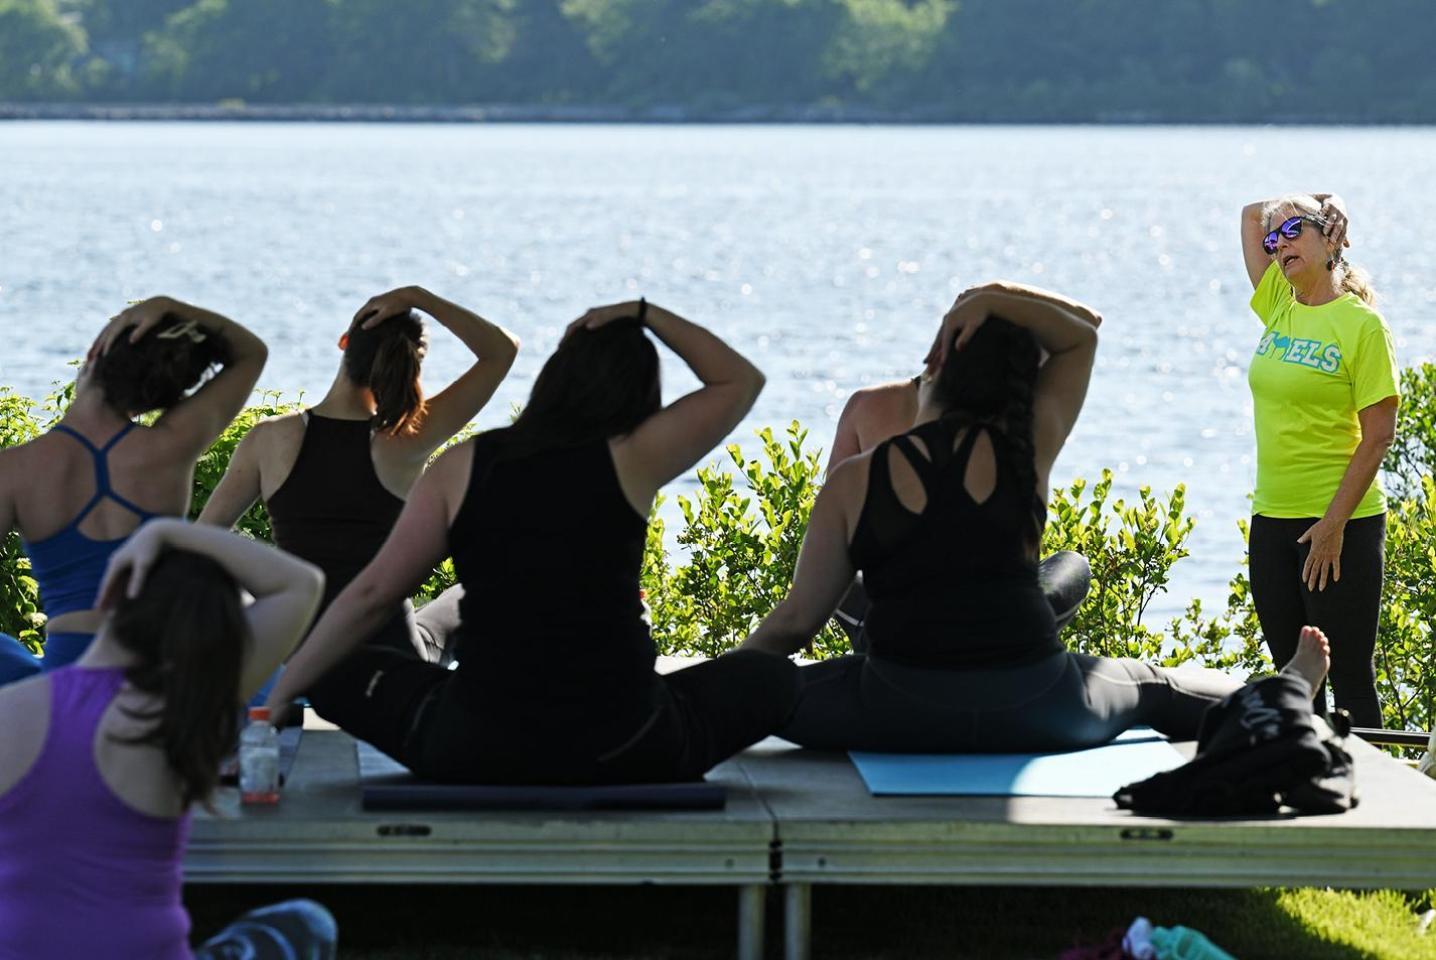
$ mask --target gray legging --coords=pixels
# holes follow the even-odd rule
[[[250,911],[193,952],[196,960],[332,960],[336,956],[337,930],[334,919],[327,909],[314,901],[298,899]]]
[[[1170,670],[1131,659],[1100,658],[1063,651],[1026,666],[965,670],[944,670],[913,667],[859,654],[801,667],[802,686],[798,706],[781,736],[802,746],[819,749],[895,752],[1045,752],[1077,749],[1103,744],[1131,726],[1148,725],[1174,739],[1195,739],[1204,709],[1242,686],[1223,673],[1203,668]]]

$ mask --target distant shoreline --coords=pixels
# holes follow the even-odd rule
[[[701,108],[678,105],[631,107],[616,105],[493,104],[459,105],[318,104],[175,103],[34,103],[0,102],[0,121],[15,120],[389,123],[442,123],[465,124],[498,123],[730,124],[979,125],[1124,125],[1247,126],[1265,125],[1430,126],[1420,121],[1403,124],[1365,122],[1345,117],[1271,117],[1256,119],[1169,117],[1138,112],[1102,114],[1091,117],[1056,119],[969,117],[944,114],[934,107],[900,111],[851,106],[790,105],[754,105],[726,108]]]

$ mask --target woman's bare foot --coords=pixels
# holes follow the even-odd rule
[[[1309,682],[1313,691],[1319,687],[1325,678],[1330,664],[1330,654],[1329,641],[1320,629],[1310,626],[1302,627],[1296,652],[1290,661],[1280,671],[1301,676]]]

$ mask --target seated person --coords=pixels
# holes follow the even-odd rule
[[[26,443],[0,451],[0,538],[13,530],[21,535],[47,618],[43,660],[34,658],[14,640],[0,633],[0,685],[74,662],[87,648],[103,615],[92,607],[107,559],[144,520],[157,515],[183,515],[188,511],[196,462],[239,412],[259,376],[268,354],[264,343],[244,327],[215,313],[162,296],[132,306],[111,319],[93,344],[76,380],[73,401],[50,431]],[[143,426],[137,416],[162,410],[155,422]]]
[[[666,310],[638,302],[595,309],[573,323],[536,378],[528,403],[511,426],[487,432],[447,450],[419,479],[393,531],[378,554],[328,608],[269,696],[271,705],[285,704],[306,690],[316,711],[428,779],[461,783],[587,785],[690,780],[782,726],[796,697],[796,668],[785,660],[751,652],[730,654],[665,676],[655,674],[655,647],[642,617],[639,577],[652,504],[659,487],[691,468],[731,431],[751,407],[764,381],[758,369],[714,335]],[[441,559],[451,555],[462,587],[456,670],[449,671],[372,644],[356,650]],[[685,361],[703,386],[666,407],[661,404],[657,350],[646,334],[650,330]]]
[[[366,301],[338,341],[343,357],[331,388],[314,408],[258,423],[243,438],[198,521],[230,527],[260,498],[269,513],[275,545],[323,569],[327,585],[320,614],[377,553],[398,517],[411,487],[434,451],[467,425],[488,402],[514,362],[519,342],[513,334],[459,306],[417,287],[404,287]],[[369,641],[408,651],[434,663],[447,660],[449,633],[457,627],[460,589],[455,586],[426,605],[417,617],[407,597],[397,604],[390,618]],[[476,361],[443,391],[425,400],[419,375],[428,348],[425,324],[415,310],[426,311],[470,348]]]
[[[918,414],[921,376],[858,389],[848,399],[839,418],[828,461],[827,474],[849,457],[870,451],[880,443],[912,428]],[[1039,583],[1053,610],[1059,630],[1073,619],[1090,586],[1090,570],[1084,558],[1072,551],[1063,551],[1043,559],[1038,566]],[[867,639],[862,630],[870,603],[859,574],[835,612],[834,619],[845,632],[856,653],[867,653]],[[1042,289],[1011,283],[1001,283],[968,290],[968,297],[982,290],[997,291],[1063,307],[1094,327],[1100,327],[1102,317],[1085,305]]]
[[[105,612],[94,640],[75,664],[0,688],[0,893],[0,960],[183,960],[333,958],[336,935],[332,918],[316,903],[297,901],[254,912],[192,954],[189,944],[190,921],[183,905],[181,864],[193,802],[207,803],[218,781],[221,759],[235,744],[240,706],[296,645],[319,600],[323,577],[316,569],[273,548],[221,531],[168,518],[145,523],[111,559],[98,606]],[[244,606],[241,589],[255,599]]]
[[[1100,658],[1067,652],[1058,639],[1053,613],[1037,582],[1037,560],[1050,468],[1082,409],[1097,344],[1096,328],[1060,302],[1014,295],[997,287],[966,293],[945,317],[926,364],[915,427],[837,465],[817,498],[801,550],[791,591],[742,646],[786,657],[803,647],[832,613],[856,572],[862,571],[873,604],[866,623],[871,652],[803,666],[800,704],[780,735],[806,747],[901,752],[1033,752],[1075,749],[1105,743],[1130,726],[1146,724],[1175,739],[1193,738],[1205,708],[1241,685],[1215,670],[1167,670],[1134,660]],[[1290,668],[1317,685],[1327,669],[1327,641],[1318,631],[1305,630]]]

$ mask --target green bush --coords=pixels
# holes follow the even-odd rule
[[[1432,474],[1436,455],[1436,365],[1423,363],[1418,366],[1404,369],[1400,377],[1401,402],[1398,412],[1396,437],[1383,462],[1383,482],[1389,496],[1394,502],[1422,497],[1422,477]]]
[[[807,434],[795,420],[788,425],[786,443],[776,439],[771,429],[758,430],[764,461],[746,458],[737,443],[725,449],[744,481],[745,493],[737,492],[734,476],[713,466],[698,469],[699,492],[697,498],[677,497],[686,524],[675,540],[690,550],[686,563],[671,568],[664,545],[664,524],[655,516],[651,522],[642,582],[650,610],[655,641],[662,652],[714,656],[741,643],[787,593],[821,476],[818,451],[803,449]],[[822,658],[848,651],[846,639],[831,623],[814,640],[814,653]]]
[[[40,609],[38,585],[30,574],[30,562],[23,552],[19,535],[11,530],[0,542],[0,631],[14,636],[35,653],[39,653],[42,647],[44,616]],[[43,428],[36,416],[33,402],[14,393],[7,387],[0,387],[0,448],[22,444],[34,438]]]

